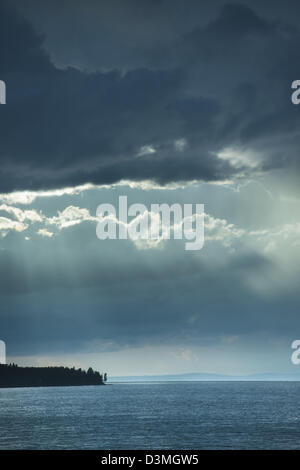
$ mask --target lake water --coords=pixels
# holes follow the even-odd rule
[[[164,383],[115,384],[105,386],[46,388],[0,389],[0,449],[193,449],[300,449],[300,382],[170,382]]]

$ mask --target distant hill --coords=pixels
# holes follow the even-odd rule
[[[115,383],[128,382],[150,382],[173,381],[300,381],[300,373],[296,374],[282,374],[266,373],[245,375],[241,376],[231,375],[227,375],[204,373],[189,373],[185,374],[162,375],[142,376],[121,376],[111,377],[110,381]]]
[[[6,365],[0,364],[0,388],[25,387],[36,387],[59,386],[72,386],[95,385],[104,385],[106,378],[106,373],[104,376],[91,368],[87,371],[79,369],[62,367],[20,367],[15,364]]]

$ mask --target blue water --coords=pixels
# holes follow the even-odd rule
[[[182,449],[300,449],[300,382],[168,382],[170,383],[114,384],[101,387],[84,387],[0,389],[0,449]]]

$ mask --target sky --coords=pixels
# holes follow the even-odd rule
[[[0,79],[6,82],[6,105],[0,105],[0,338],[6,341],[8,359],[23,365],[59,364],[91,367],[114,376],[201,372],[226,374],[277,373],[298,373],[299,368],[291,363],[291,343],[300,337],[299,295],[300,237],[300,195],[299,178],[300,108],[291,102],[292,82],[300,78],[300,31],[298,21],[300,6],[299,1],[237,1],[129,0],[73,1],[0,0]],[[109,203],[118,206],[118,197],[126,194],[129,203],[205,204],[205,243],[200,251],[185,251],[184,240],[163,240],[156,244],[130,240],[99,240],[96,235],[98,204]]]

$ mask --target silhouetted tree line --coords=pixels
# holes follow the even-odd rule
[[[65,386],[96,385],[103,385],[107,380],[107,374],[101,374],[90,367],[87,371],[80,369],[61,367],[20,367],[13,363],[8,365],[0,364],[0,387],[4,388],[13,387]]]

